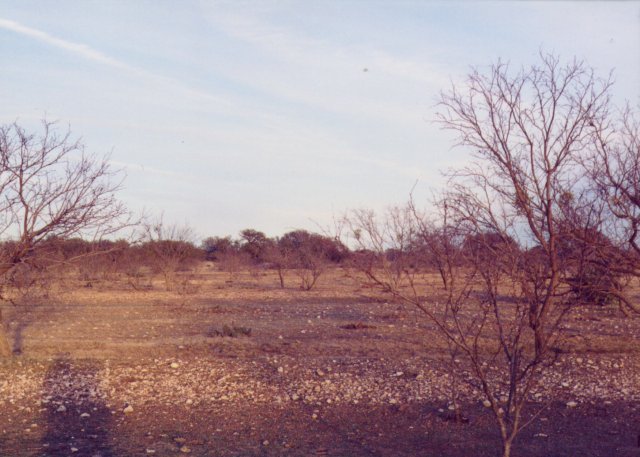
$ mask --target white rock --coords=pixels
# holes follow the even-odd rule
[[[133,412],[134,410],[132,406],[131,405],[128,405],[123,409],[123,413],[128,414],[134,413]]]
[[[179,364],[176,362],[172,362],[170,365],[170,366],[172,369],[176,369],[179,368]]]
[[[566,406],[570,408],[574,408],[577,407],[578,403],[574,401],[570,401],[566,403]]]
[[[64,405],[60,405],[56,410],[58,412],[66,412],[66,407]]]

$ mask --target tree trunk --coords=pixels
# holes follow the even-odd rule
[[[502,457],[510,457],[511,455],[511,449],[512,441],[510,440],[508,440],[503,442],[503,448]]]

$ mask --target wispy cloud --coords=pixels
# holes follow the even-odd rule
[[[88,45],[63,39],[52,35],[44,31],[29,27],[12,20],[4,18],[0,18],[0,28],[31,38],[35,39],[46,44],[69,52],[81,58],[101,64],[106,65],[166,86],[170,86],[174,89],[198,99],[203,99],[231,107],[234,104],[214,94],[191,87],[178,80],[134,66],[106,54]]]
[[[338,45],[328,40],[314,38],[285,26],[277,25],[256,15],[221,11],[211,8],[206,16],[212,25],[234,39],[249,45],[261,56],[269,56],[273,65],[262,67],[260,79],[240,66],[233,74],[234,79],[290,101],[303,104],[329,112],[345,114],[359,118],[376,118],[382,121],[395,123],[422,122],[421,112],[427,111],[425,106],[417,106],[415,91],[425,92],[448,85],[449,81],[446,70],[427,60],[398,57],[379,47],[364,44]]]
[[[87,59],[117,68],[124,69],[130,71],[138,71],[137,69],[121,61],[106,55],[101,52],[86,45],[62,39],[51,35],[43,31],[29,27],[8,19],[0,18],[0,28],[33,38],[52,46],[68,51]]]

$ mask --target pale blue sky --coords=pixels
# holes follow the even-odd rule
[[[603,76],[614,70],[616,102],[640,103],[640,2],[576,2],[262,1],[14,1],[0,0],[0,121],[31,125],[44,116],[59,120],[83,138],[90,152],[110,153],[114,166],[126,169],[127,179],[121,196],[132,209],[165,214],[165,219],[192,225],[200,236],[234,234],[249,226],[275,236],[294,228],[315,229],[346,209],[363,207],[380,208],[405,201],[417,179],[416,196],[423,199],[443,183],[438,171],[465,161],[468,152],[451,148],[451,136],[431,124],[437,92],[462,79],[471,66],[486,66],[501,58],[516,67],[536,61],[540,48],[560,55],[563,59],[583,58]]]

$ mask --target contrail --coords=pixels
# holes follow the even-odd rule
[[[25,26],[17,22],[8,19],[0,18],[0,27],[7,30],[36,39],[52,46],[63,49],[85,58],[114,67],[136,72],[141,71],[125,63],[106,55],[99,51],[94,49],[87,45],[70,41],[55,37],[43,31]]]

